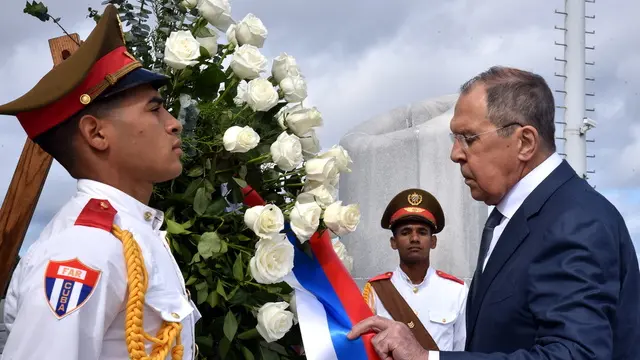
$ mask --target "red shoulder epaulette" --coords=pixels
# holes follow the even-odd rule
[[[102,229],[106,231],[111,232],[117,210],[106,200],[96,199],[91,199],[86,205],[79,215],[75,222],[75,225],[84,226]]]
[[[464,281],[452,275],[451,275],[437,269],[436,274],[441,277],[461,284],[464,285]]]
[[[369,282],[373,282],[374,281],[390,279],[392,277],[393,273],[391,272],[387,272],[382,274],[381,274],[374,277],[369,280]]]

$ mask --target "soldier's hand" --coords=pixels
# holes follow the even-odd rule
[[[379,357],[383,360],[391,359],[396,360],[428,360],[428,351],[423,348],[414,337],[410,329],[403,323],[384,318],[377,316],[373,316],[362,321],[354,326],[349,334],[347,335],[349,339],[354,339],[368,332],[375,332],[376,334],[372,339],[372,344]]]

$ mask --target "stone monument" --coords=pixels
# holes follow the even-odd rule
[[[339,184],[339,198],[345,203],[359,203],[362,215],[361,222],[356,231],[341,238],[354,260],[353,275],[360,288],[372,276],[395,269],[398,263],[397,253],[391,249],[389,243],[390,231],[381,228],[380,219],[386,206],[393,196],[402,190],[411,187],[420,187],[430,192],[441,202],[445,215],[445,228],[438,236],[437,248],[431,252],[431,266],[462,278],[469,283],[475,269],[481,232],[488,214],[487,205],[473,200],[457,165],[450,160],[450,153],[453,143],[451,139],[449,126],[458,94],[453,94],[429,99],[398,108],[364,122],[349,131],[342,137],[340,144],[348,151],[354,162],[351,173],[342,173]]]

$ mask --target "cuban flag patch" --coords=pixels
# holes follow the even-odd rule
[[[56,316],[61,319],[77,310],[86,303],[98,283],[101,274],[100,270],[94,269],[86,265],[76,258],[71,260],[63,261],[49,261],[45,274],[45,294],[51,309]]]

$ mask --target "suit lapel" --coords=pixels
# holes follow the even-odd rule
[[[484,271],[479,276],[475,276],[471,287],[477,287],[475,297],[467,302],[468,306],[467,311],[468,344],[473,334],[483,300],[496,276],[527,236],[529,232],[528,220],[538,213],[540,209],[549,198],[560,186],[573,177],[577,175],[567,162],[563,161],[526,199],[510,220],[497,242],[495,247],[490,256]]]

